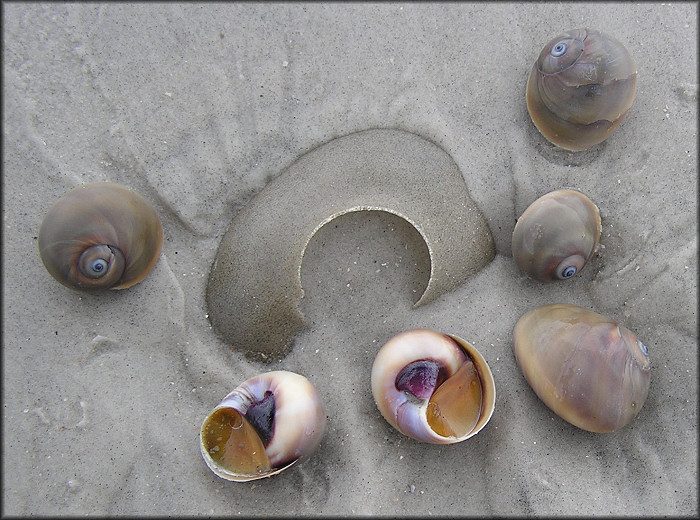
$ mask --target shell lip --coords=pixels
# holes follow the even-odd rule
[[[288,463],[272,468],[263,472],[251,474],[242,474],[233,472],[224,468],[213,460],[207,450],[203,442],[200,442],[200,452],[208,468],[217,476],[223,479],[234,482],[248,482],[260,479],[268,478],[278,474],[298,463],[301,459],[297,458]]]
[[[460,440],[465,440],[475,435],[484,428],[491,418],[495,410],[496,389],[494,377],[486,360],[480,352],[470,343],[463,339],[453,334],[445,334],[459,344],[471,358],[478,373],[481,382],[482,390],[482,406],[480,415],[478,420],[472,431],[465,437]]]

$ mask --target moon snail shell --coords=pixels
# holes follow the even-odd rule
[[[77,187],[66,194],[49,209],[40,226],[38,244],[40,256],[47,270],[57,281],[70,288],[86,292],[128,288],[143,280],[157,262],[163,242],[162,226],[158,215],[150,202],[132,189],[116,184],[101,182]]]
[[[273,371],[261,374],[245,381],[225,397],[204,420],[200,433],[200,449],[207,466],[218,476],[226,480],[242,482],[273,476],[306,459],[317,449],[325,430],[326,418],[324,407],[315,388],[304,376],[289,371]]]
[[[393,337],[380,349],[373,364],[371,375],[371,386],[374,399],[381,414],[393,427],[408,437],[427,443],[440,444],[450,444],[465,440],[477,434],[486,424],[493,414],[495,402],[495,386],[492,374],[484,358],[472,345],[460,338],[426,329],[417,329],[401,333]]]
[[[561,34],[546,44],[532,68],[527,82],[526,95],[528,111],[533,122],[542,135],[555,145],[571,151],[585,150],[607,139],[619,125],[632,105],[636,94],[636,65],[626,48],[618,40],[597,31],[586,29],[576,29]]]
[[[525,210],[516,223],[512,237],[512,255],[520,270],[528,276],[536,280],[546,282],[565,280],[573,276],[583,268],[598,248],[602,226],[598,207],[585,195],[575,190],[563,189],[545,194],[534,202]]]
[[[514,350],[517,363],[529,384],[541,400],[555,413],[568,422],[584,430],[599,433],[616,431],[629,423],[639,412],[647,397],[650,383],[650,364],[647,347],[629,330],[613,320],[587,309],[569,304],[553,304],[531,310],[521,317],[514,329]]]

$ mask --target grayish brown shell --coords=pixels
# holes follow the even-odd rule
[[[267,355],[282,355],[287,352],[295,336],[304,326],[304,319],[299,309],[299,302],[303,295],[300,277],[301,263],[309,240],[320,228],[337,217],[350,212],[372,210],[392,213],[408,221],[420,234],[426,243],[430,258],[430,281],[416,305],[424,304],[455,288],[493,259],[495,252],[492,236],[484,216],[471,198],[459,168],[444,150],[417,135],[397,130],[375,129],[356,133],[335,139],[305,154],[260,192],[232,221],[219,246],[208,283],[206,297],[210,321],[227,342],[238,348]]]
[[[626,48],[614,38],[594,30],[576,29],[557,36],[545,46],[529,75],[526,91],[527,107],[533,122],[544,137],[557,146],[573,151],[585,150],[607,139],[619,125],[632,105],[636,92],[636,66]]]
[[[547,193],[535,201],[525,210],[516,223],[512,237],[512,254],[521,272],[536,280],[547,282],[568,279],[581,270],[598,248],[601,229],[601,221],[598,207],[585,195],[575,190],[563,189]]]
[[[112,183],[103,182],[79,186],[70,191],[51,207],[44,218],[39,231],[38,242],[40,256],[48,272],[61,283],[73,289],[88,292],[127,288],[143,280],[157,262],[162,247],[163,233],[160,219],[150,202],[132,189]]]
[[[615,431],[627,425],[639,412],[647,397],[650,381],[650,364],[646,346],[630,331],[614,321],[587,309],[569,304],[552,304],[532,310],[521,317],[514,329],[514,349],[517,363],[529,384],[541,400],[560,417],[579,428],[598,433]]]

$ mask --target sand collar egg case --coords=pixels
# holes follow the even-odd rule
[[[406,220],[418,231],[426,244],[430,259],[430,279],[416,306],[430,302],[445,292],[451,291],[492,260],[495,254],[492,236],[484,216],[471,198],[459,168],[448,154],[435,144],[409,132],[389,129],[371,129],[337,138],[304,154],[264,188],[253,200],[234,217],[219,246],[208,283],[206,296],[210,321],[226,341],[237,348],[270,356],[280,356],[287,353],[295,336],[306,325],[298,304],[304,293],[301,284],[301,265],[305,250],[311,238],[323,226],[337,217],[354,211],[382,211],[394,214]]]

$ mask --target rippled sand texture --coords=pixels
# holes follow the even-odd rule
[[[697,515],[697,4],[296,4],[8,4],[3,4],[3,513],[10,515],[54,514],[301,515]],[[343,215],[319,229],[307,245],[300,273],[304,294],[298,306],[306,321],[287,356],[264,363],[226,342],[210,325],[205,294],[210,270],[229,223],[269,184],[304,154],[340,136],[373,128],[398,128],[434,142],[453,159],[493,235],[496,257],[462,284],[429,303],[414,308],[430,277],[429,252],[413,226],[391,214],[367,211]],[[565,423],[539,401],[516,366],[511,333],[519,317],[534,307],[556,302],[575,303],[620,321],[648,345],[652,366],[650,394],[636,420],[615,434],[592,434]],[[377,350],[394,334],[420,326],[464,337],[486,357],[497,385],[495,414],[480,434],[458,445],[423,445],[400,435],[382,418],[372,399],[369,373]],[[36,251],[38,226],[49,206],[72,187],[99,180],[129,185],[153,203],[162,220],[165,238],[161,257],[147,279],[130,289],[97,296],[75,293],[51,279]],[[208,470],[199,452],[199,428],[206,414],[236,385],[261,371],[282,369],[302,373],[319,389],[329,417],[325,437],[313,458],[270,479],[247,483],[224,482]],[[586,152],[572,153],[554,148],[530,122],[525,102],[525,81],[541,47],[559,32],[584,25],[613,34],[628,47],[638,66],[638,94],[631,111],[610,139]],[[540,195],[565,186],[583,191],[599,206],[602,219],[601,249],[575,279],[559,284],[542,284],[521,276],[511,256],[510,240],[516,218]]]

